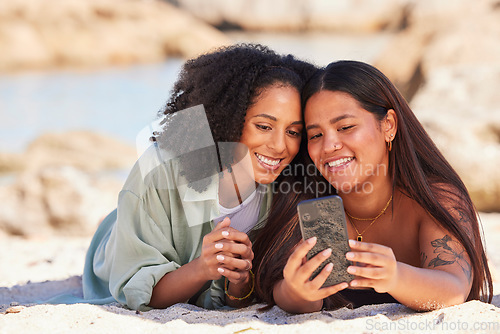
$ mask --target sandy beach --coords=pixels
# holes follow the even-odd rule
[[[500,178],[496,167],[500,162],[500,60],[500,2],[496,0],[464,1],[298,1],[291,7],[288,2],[256,0],[251,2],[186,0],[173,1],[179,8],[157,0],[104,1],[10,0],[0,2],[0,108],[3,113],[0,141],[0,314],[0,334],[7,333],[249,333],[500,333]],[[387,304],[295,315],[274,307],[264,313],[257,304],[240,310],[211,311],[187,304],[177,304],[166,309],[137,312],[116,303],[101,306],[85,304],[47,304],[42,302],[62,293],[82,297],[81,279],[86,251],[97,222],[114,207],[122,182],[107,172],[130,168],[137,157],[136,148],[96,135],[107,116],[109,132],[126,129],[119,121],[128,118],[133,141],[136,135],[134,114],[149,112],[144,100],[153,100],[146,82],[161,89],[162,104],[167,84],[148,73],[158,72],[165,77],[180,65],[125,70],[125,65],[163,62],[172,57],[189,57],[232,41],[264,43],[281,52],[290,52],[323,65],[337,59],[354,59],[368,61],[384,72],[410,102],[413,110],[466,185],[478,210],[497,213],[480,213],[495,291],[492,304],[474,301],[430,312],[416,312],[399,304]],[[66,129],[75,121],[78,130],[89,128],[96,133],[79,132],[55,133],[59,119]],[[23,152],[10,152],[20,148],[28,134],[40,136]],[[219,31],[214,26],[240,27],[232,34]],[[85,116],[99,123],[85,127]],[[107,68],[116,73],[108,76],[98,71]],[[41,71],[27,76],[22,71]],[[68,75],[63,69],[79,70]]]
[[[48,237],[37,239],[26,239],[4,235],[0,240],[0,260],[2,264],[0,279],[0,333],[17,333],[21,332],[42,333],[104,333],[111,332],[130,333],[140,331],[154,332],[193,333],[301,333],[313,330],[323,333],[338,332],[355,333],[388,332],[426,332],[433,331],[458,333],[471,332],[499,333],[500,329],[500,295],[497,288],[492,304],[473,301],[460,305],[429,312],[418,313],[398,304],[366,306],[353,310],[347,309],[298,315],[292,315],[276,307],[264,312],[257,310],[263,305],[254,305],[240,310],[226,311],[215,311],[205,310],[189,304],[177,304],[167,309],[138,312],[130,310],[117,303],[102,306],[82,304],[64,305],[37,304],[42,301],[59,294],[71,294],[82,297],[81,276],[85,252],[90,239],[82,237]],[[481,213],[490,265],[498,288],[499,280],[496,268],[500,268],[500,214],[491,214]]]

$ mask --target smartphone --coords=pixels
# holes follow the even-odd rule
[[[348,236],[345,216],[342,199],[336,195],[332,196],[324,197],[301,201],[297,207],[301,231],[303,239],[306,240],[312,237],[317,237],[317,243],[307,254],[308,260],[320,252],[328,248],[332,248],[332,253],[330,257],[323,262],[312,274],[311,279],[317,276],[324,266],[331,262],[334,264],[333,269],[328,277],[322,287],[334,285],[344,282],[350,282],[355,276],[348,273],[347,268],[353,263],[346,259],[345,255],[350,249],[348,242]]]

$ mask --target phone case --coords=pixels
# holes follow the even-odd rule
[[[332,253],[330,257],[321,264],[312,274],[311,279],[317,276],[324,266],[331,262],[334,266],[332,271],[325,282],[322,287],[334,285],[344,282],[349,282],[355,277],[348,273],[347,269],[352,263],[345,258],[345,254],[350,250],[348,243],[348,236],[345,215],[342,200],[339,196],[335,195],[300,202],[297,206],[301,231],[304,240],[317,236],[317,244],[307,254],[308,260],[320,252],[328,248],[332,248]]]

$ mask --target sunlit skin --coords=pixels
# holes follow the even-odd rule
[[[352,216],[364,218],[377,216],[392,195],[392,205],[387,210],[363,236],[363,242],[349,240],[351,251],[346,254],[346,258],[354,262],[347,271],[356,276],[355,280],[324,288],[320,288],[331,271],[336,269],[329,263],[313,280],[309,280],[312,273],[332,253],[329,248],[307,261],[305,256],[317,241],[313,238],[300,242],[289,258],[283,272],[284,279],[275,284],[273,291],[275,302],[286,311],[299,313],[319,311],[323,305],[323,299],[346,288],[371,288],[380,293],[388,293],[401,303],[416,310],[429,310],[464,302],[470,290],[472,279],[470,260],[461,244],[436,222],[424,209],[398,189],[393,189],[391,177],[387,171],[389,159],[388,142],[394,139],[397,132],[397,116],[391,108],[381,120],[366,110],[349,94],[324,90],[316,93],[307,101],[304,119],[308,142],[309,155],[324,177],[337,189],[346,209]],[[357,236],[353,224],[362,232],[371,224],[370,220],[352,220],[348,217],[347,228],[351,240]],[[454,203],[443,201],[443,206],[450,209],[450,213],[459,220],[460,215],[451,208]]]
[[[251,160],[251,169],[244,163],[233,168],[242,201],[248,193],[255,188],[255,183],[268,184],[274,181],[282,171],[293,159],[299,150],[303,126],[299,91],[294,88],[276,84],[263,90],[255,102],[247,111],[240,141],[245,147],[246,161]],[[201,255],[197,258],[176,270],[163,276],[154,288],[150,305],[157,308],[170,306],[174,303],[187,300],[208,281],[226,277],[230,282],[228,290],[229,295],[240,297],[246,295],[250,289],[249,272],[253,258],[252,244],[247,234],[230,227],[230,218],[226,218],[203,238]],[[226,191],[219,191],[219,202],[226,207],[232,207],[239,202],[234,203],[235,196],[226,196]],[[220,182],[220,189],[234,189],[233,179],[226,171]],[[242,302],[226,299],[227,304],[231,306],[242,306],[252,301],[251,297]],[[171,288],[176,285],[183,285],[177,289]]]

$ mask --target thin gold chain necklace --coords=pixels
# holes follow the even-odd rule
[[[363,238],[362,236],[375,222],[381,215],[383,215],[389,206],[392,200],[393,196],[391,194],[391,196],[384,208],[382,210],[376,217],[372,218],[358,218],[351,215],[346,211],[345,210],[346,213],[351,219],[363,221],[367,221],[372,220],[372,222],[360,233],[352,220],[350,220],[351,224],[354,228],[357,234],[357,241],[363,242]]]

